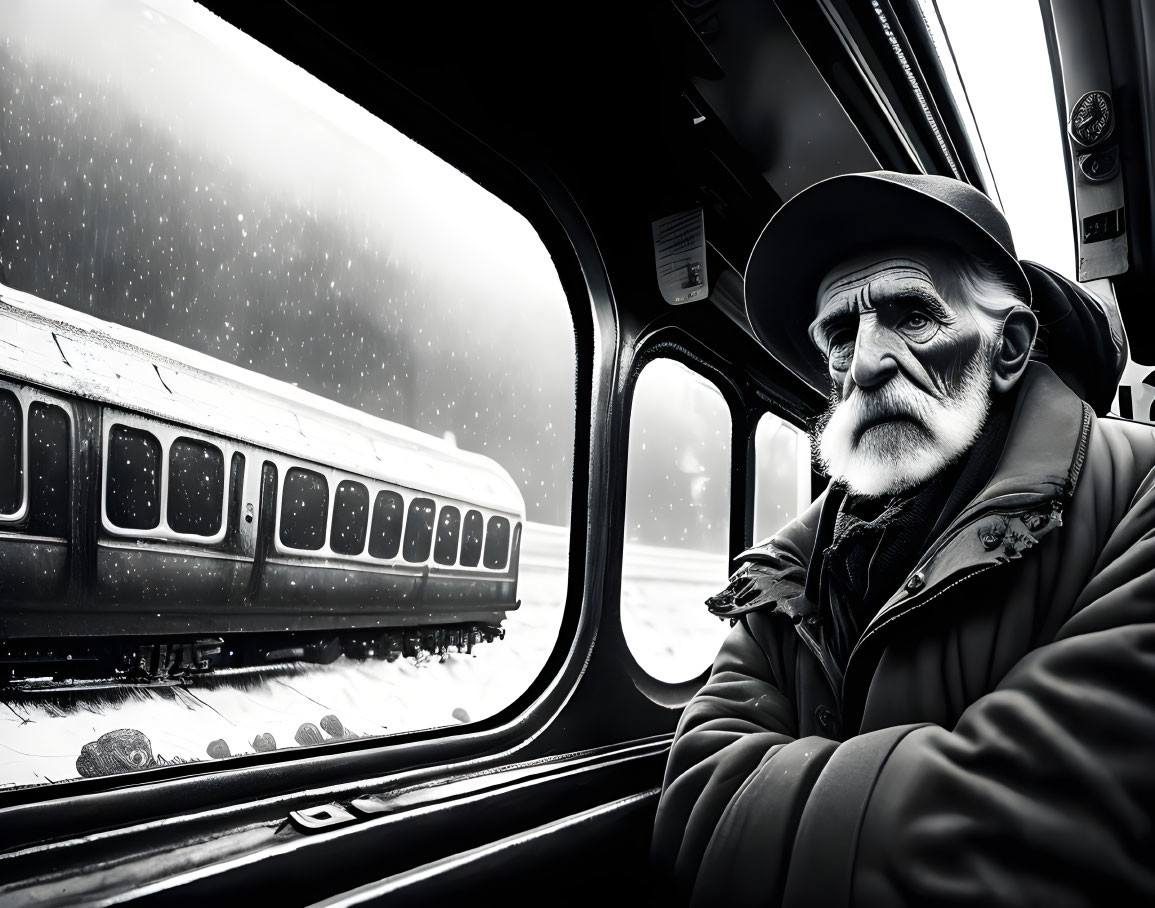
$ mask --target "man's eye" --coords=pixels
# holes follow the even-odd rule
[[[933,332],[938,325],[931,317],[921,311],[912,311],[902,318],[898,328],[905,333],[917,337],[922,337]]]
[[[850,360],[854,344],[854,333],[849,330],[841,330],[832,335],[829,339],[827,345],[829,362],[836,367],[843,365]]]

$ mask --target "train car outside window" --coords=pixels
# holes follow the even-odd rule
[[[330,546],[335,553],[347,555],[358,555],[365,549],[369,504],[369,492],[364,484],[344,479],[338,485],[334,501],[333,520],[330,536]]]
[[[524,214],[467,176],[468,148],[455,145],[453,165],[190,0],[77,4],[67,0],[14,0],[5,4],[0,59],[0,330],[45,344],[0,361],[0,382],[15,393],[0,400],[0,519],[21,507],[22,388],[57,396],[74,421],[46,420],[32,474],[58,510],[35,525],[94,540],[92,559],[73,559],[54,549],[75,619],[46,625],[42,603],[5,595],[0,576],[0,617],[12,612],[65,679],[73,670],[72,652],[101,652],[94,679],[115,680],[141,664],[137,651],[181,653],[180,641],[224,639],[200,688],[196,660],[175,667],[197,694],[195,709],[147,692],[128,715],[106,702],[35,700],[0,718],[0,739],[25,755],[0,783],[22,785],[173,764],[192,774],[267,746],[388,735],[486,719],[519,699],[554,651],[568,587],[577,363],[573,315],[550,251]],[[261,652],[301,660],[291,685],[260,681],[237,696],[230,672]],[[73,495],[67,494],[67,446],[105,452],[97,464],[72,463]],[[78,477],[103,492],[106,521],[76,493]],[[129,732],[142,759],[129,765],[113,753]],[[44,374],[42,349],[67,358],[69,369]],[[452,563],[433,591],[421,574]],[[173,665],[145,660],[151,684]],[[495,518],[506,526],[486,547],[485,524]],[[232,647],[238,633],[257,643]],[[9,515],[15,533],[31,529]]]
[[[755,453],[754,542],[767,538],[804,511],[810,501],[811,467],[811,452],[808,436],[795,426],[770,413],[766,413],[759,419],[755,432]]]
[[[225,484],[224,455],[217,446],[184,437],[173,440],[169,453],[168,491],[166,516],[169,528],[175,532],[209,537],[216,534],[221,530]]]
[[[484,532],[484,519],[479,511],[471,509],[465,513],[459,561],[463,567],[475,567],[479,564],[482,552],[482,540]]]
[[[23,498],[22,455],[23,433],[23,416],[19,401],[11,391],[0,389],[0,515],[13,515],[19,511]]]
[[[324,476],[314,471],[293,467],[286,472],[280,515],[280,540],[283,545],[293,548],[307,550],[318,550],[325,545],[329,496],[328,485]]]
[[[391,559],[396,557],[400,549],[404,508],[403,496],[395,492],[386,490],[378,493],[374,503],[371,534],[369,544],[369,553],[373,558]]]
[[[125,529],[147,530],[158,528],[160,521],[161,445],[155,436],[146,431],[117,424],[111,427],[108,440],[106,510],[109,519],[115,526]]]
[[[438,521],[436,538],[434,548],[434,562],[443,565],[453,565],[457,560],[461,518],[460,510],[452,506],[446,506],[441,509]]]
[[[713,383],[676,360],[657,359],[645,365],[636,382],[631,410],[626,499],[626,535],[623,555],[621,609],[623,632],[638,665],[661,681],[676,682],[694,678],[709,665],[730,626],[708,613],[703,600],[723,587],[727,578],[731,455],[731,415],[722,394]]]
[[[410,503],[406,518],[404,544],[404,559],[410,562],[425,562],[429,557],[430,549],[432,544],[436,506],[432,500],[427,498],[415,498]]]

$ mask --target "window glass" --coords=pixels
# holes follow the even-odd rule
[[[410,502],[406,519],[405,532],[404,559],[411,562],[422,562],[428,559],[432,542],[435,508],[434,502],[427,498],[418,498]]]
[[[117,528],[145,530],[158,527],[160,518],[161,447],[159,441],[149,432],[121,425],[112,425],[109,435],[109,449],[107,459],[107,491],[106,508],[109,519]]]
[[[510,525],[507,519],[500,517],[491,517],[486,528],[484,566],[491,569],[504,569],[508,561],[508,553],[510,538]]]
[[[673,359],[657,359],[646,365],[637,379],[631,412],[621,606],[622,623],[627,642],[641,667],[660,680],[674,682],[694,678],[710,665],[730,625],[709,614],[703,601],[723,587],[727,579],[731,454],[731,418],[725,401],[715,384]]]
[[[368,517],[369,493],[367,488],[361,483],[346,480],[339,483],[335,497],[333,523],[331,532],[330,545],[334,552],[347,555],[358,555],[364,550]]]
[[[34,535],[56,537],[68,536],[70,482],[70,442],[69,419],[62,408],[37,401],[31,404],[29,418],[29,460],[32,465],[30,476],[30,508],[29,531]]]
[[[197,760],[205,767],[258,751],[472,722],[491,716],[522,696],[554,648],[566,594],[575,415],[575,334],[571,310],[549,252],[525,216],[469,178],[469,144],[455,167],[189,0],[6,0],[0,57],[0,333],[20,338],[32,316],[48,319],[75,381],[66,388],[32,359],[7,352],[0,360],[0,381],[63,397],[65,410],[97,415],[46,431],[28,470],[45,493],[16,534],[50,526],[61,532],[88,510],[67,511],[60,447],[100,451],[110,411],[165,421],[176,439],[210,435],[243,453],[237,475],[206,449],[177,445],[164,487],[159,439],[125,426],[114,430],[101,463],[73,463],[73,480],[106,492],[110,517],[119,527],[150,531],[138,541],[100,534],[91,559],[70,559],[68,545],[45,545],[37,576],[0,577],[0,609],[51,645],[37,647],[39,675],[16,685],[124,678],[143,663],[152,676],[171,669],[196,697],[171,698],[167,684],[130,698],[38,695],[0,717],[6,783],[26,785]],[[434,502],[460,510],[465,557],[433,593],[421,586],[436,534]],[[524,527],[521,566],[508,539],[501,554],[516,583],[458,576],[486,570],[482,515]],[[426,593],[462,602],[495,639],[467,649],[450,613],[423,610]],[[415,614],[445,631],[446,651],[393,646],[385,635]],[[274,653],[291,668],[291,680],[236,673],[241,630],[252,654]],[[158,514],[163,500],[175,530],[206,534],[224,516],[237,529],[212,547],[166,538]],[[12,425],[0,433],[0,508],[13,508]],[[190,652],[186,663],[184,641],[224,639],[220,653]],[[426,502],[406,537],[405,516],[418,500]],[[100,664],[72,657],[103,647]],[[73,608],[76,620],[41,619]],[[16,564],[0,540],[0,565]],[[100,638],[87,616],[102,615]]]
[[[450,506],[446,506],[441,509],[437,527],[437,534],[434,552],[434,559],[438,564],[451,565],[456,562],[461,518],[460,509]]]
[[[754,541],[760,541],[769,537],[804,510],[810,502],[811,456],[809,441],[805,433],[771,413],[766,413],[760,419],[755,430],[755,472]]]
[[[378,492],[374,505],[372,533],[369,545],[369,554],[377,558],[395,558],[400,548],[403,513],[403,500],[400,494],[390,491]]]
[[[473,568],[479,564],[482,551],[482,540],[484,529],[484,520],[480,512],[475,510],[470,510],[465,514],[460,555],[460,565]]]
[[[322,548],[325,543],[328,512],[328,484],[322,475],[313,471],[300,468],[290,468],[286,474],[281,507],[280,537],[282,544],[296,549],[315,550]]]
[[[21,407],[15,395],[8,390],[0,390],[0,514],[15,514],[19,511],[22,500],[22,475],[21,464],[22,454],[23,420]]]
[[[224,499],[224,455],[217,446],[187,438],[178,438],[173,441],[169,454],[167,517],[169,527],[176,532],[212,537],[221,530]]]

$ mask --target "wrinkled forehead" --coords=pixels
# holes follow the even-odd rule
[[[855,311],[871,311],[874,300],[881,296],[891,297],[907,295],[916,296],[937,295],[929,268],[922,259],[916,256],[884,252],[858,256],[845,260],[828,272],[818,287],[815,312],[816,316],[832,309]]]

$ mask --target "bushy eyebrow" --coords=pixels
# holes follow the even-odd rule
[[[830,336],[833,332],[856,319],[859,313],[877,310],[880,306],[897,305],[925,310],[927,314],[948,325],[956,321],[956,316],[938,295],[922,281],[899,281],[880,288],[872,288],[868,294],[863,287],[854,292],[839,293],[837,302],[828,305],[821,315],[812,322],[808,330],[812,342],[825,354]]]
[[[899,282],[888,289],[872,292],[870,302],[870,308],[876,308],[880,305],[892,304],[897,305],[904,304],[909,308],[921,308],[938,320],[948,324],[955,321],[955,315],[939,296],[932,289],[921,282],[909,281],[911,282]]]
[[[850,324],[856,320],[860,309],[857,294],[853,296],[845,295],[841,303],[835,308],[828,309],[820,316],[812,322],[808,330],[812,343],[825,354],[830,336],[836,329]]]

